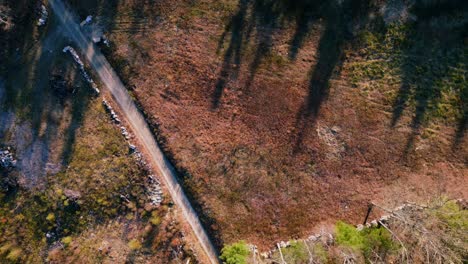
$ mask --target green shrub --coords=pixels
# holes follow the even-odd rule
[[[322,244],[315,243],[312,249],[312,250],[314,257],[314,259],[319,261],[319,263],[328,263],[328,253],[326,249],[324,248]]]
[[[162,220],[161,219],[158,215],[156,211],[153,211],[151,215],[150,221],[153,225],[157,226],[161,224]]]
[[[445,203],[440,207],[435,210],[435,215],[449,226],[451,230],[461,230],[468,231],[468,210],[461,209],[459,205],[454,201],[450,201]]]
[[[46,220],[51,222],[55,220],[55,216],[54,213],[49,213],[46,218]]]
[[[11,260],[9,261],[15,262],[19,260],[20,260],[21,257],[23,252],[22,249],[16,247],[12,249],[11,249],[9,253],[6,257],[6,259]]]
[[[8,252],[13,246],[11,243],[7,243],[3,245],[0,248],[0,255],[2,255]]]
[[[71,244],[73,240],[71,236],[68,236],[61,239],[61,240],[64,245],[67,246]]]
[[[393,241],[392,236],[386,229],[382,228],[370,228],[360,231],[364,238],[364,245],[363,252],[365,257],[370,257],[373,252],[381,256],[385,256],[391,251],[398,248],[397,244]]]
[[[392,240],[392,236],[386,229],[382,228],[367,228],[359,231],[353,226],[342,222],[338,222],[336,226],[336,240],[339,245],[352,248],[352,249],[362,253],[364,257],[369,258],[373,253],[377,254],[382,257],[386,255],[391,251],[398,247],[396,243]]]
[[[142,245],[141,242],[136,239],[132,239],[128,244],[129,248],[132,250],[137,250],[141,249]]]
[[[340,221],[340,222],[337,223],[336,228],[336,240],[339,245],[350,247],[356,250],[360,250],[364,248],[364,244],[365,244],[364,238],[360,232],[353,226]]]
[[[306,248],[303,242],[299,242],[295,241],[296,242],[291,242],[289,247],[282,249],[282,252],[287,263],[307,263],[309,256]]]
[[[249,255],[249,250],[245,241],[240,241],[240,242],[229,245],[227,245],[222,249],[220,258],[224,263],[229,264],[245,264],[247,263],[247,259]]]

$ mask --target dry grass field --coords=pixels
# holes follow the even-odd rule
[[[466,46],[466,8],[446,5],[415,8],[403,6],[395,7],[386,6],[382,1],[344,1],[341,6],[310,1],[221,1],[199,0],[195,1],[120,2],[96,2],[80,5],[79,13],[83,17],[89,13],[102,18],[102,24],[112,24],[107,28],[112,45],[103,49],[129,87],[154,127],[160,142],[180,173],[181,179],[219,246],[242,239],[266,249],[279,240],[305,236],[322,227],[327,228],[340,219],[359,224],[365,216],[369,200],[391,206],[407,201],[423,201],[442,195],[458,198],[466,198],[468,143],[465,135],[467,115]],[[431,13],[434,8],[441,12]]]
[[[102,50],[124,81],[150,122],[161,145],[179,172],[180,179],[218,247],[241,240],[254,244],[265,251],[281,240],[305,237],[322,229],[331,230],[339,219],[354,224],[362,223],[370,201],[391,208],[406,201],[425,202],[437,197],[467,198],[468,148],[466,133],[468,116],[467,50],[468,6],[460,1],[423,1],[417,6],[398,1],[180,0],[139,1],[68,0],[82,20],[91,14],[95,20],[85,30],[103,31],[110,40],[110,47],[100,44]],[[109,119],[99,99],[95,98],[68,57],[60,51],[68,40],[62,38],[52,19],[44,29],[36,26],[37,6],[31,1],[7,1],[11,6],[14,27],[9,29],[0,28],[0,147],[12,146],[19,157],[20,171],[0,171],[3,189],[7,178],[16,180],[15,185],[2,190],[0,197],[0,258],[13,262],[149,262],[164,263],[194,260],[193,249],[184,236],[167,195],[163,207],[149,207],[145,191],[147,172],[136,163],[118,129]],[[65,84],[66,89],[54,89],[56,80]],[[466,208],[456,208],[464,217]],[[377,209],[369,218],[375,218],[380,213]]]

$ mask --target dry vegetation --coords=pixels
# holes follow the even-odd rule
[[[71,1],[81,17],[91,14],[108,30],[111,48],[101,47],[133,93],[153,126],[160,142],[180,173],[180,178],[219,247],[242,239],[266,249],[277,241],[306,236],[321,226],[327,228],[339,219],[358,224],[365,216],[368,200],[391,207],[406,200],[421,201],[444,193],[451,197],[466,197],[468,143],[465,135],[467,115],[466,48],[466,7],[434,6],[440,12],[434,15],[425,9],[415,10],[416,20],[396,20],[386,25],[381,15],[382,1],[342,1],[342,6],[311,1],[230,0],[114,1]],[[26,82],[17,89],[7,82],[6,102],[1,110],[14,112],[22,122],[30,122],[50,144],[62,150],[50,159],[55,162],[64,157],[65,164],[56,175],[46,175],[39,180],[40,189],[29,189],[27,184],[3,196],[0,211],[0,257],[8,261],[95,262],[166,262],[193,258],[173,218],[169,204],[158,209],[147,207],[143,193],[145,172],[133,162],[116,128],[111,125],[98,101],[91,99],[85,87],[74,98],[43,92],[27,82],[56,72],[40,65],[52,65],[45,52],[35,52],[31,48],[42,35],[27,18],[35,10],[30,1],[19,1],[12,7],[16,35],[0,29],[1,59],[0,74]],[[289,258],[305,259],[302,247],[292,247]],[[323,246],[313,246],[312,251],[325,259],[327,253]],[[352,248],[349,254],[357,261],[368,257]],[[29,65],[25,72],[7,66],[11,63]],[[31,60],[14,60],[16,53],[26,54]],[[79,192],[79,199],[67,197],[70,191]],[[431,251],[431,262],[442,259]],[[72,70],[66,81],[76,82]],[[414,240],[412,244],[419,245],[426,241]],[[410,231],[404,224],[401,233]],[[342,262],[339,250],[335,259]],[[423,263],[426,255],[417,256]]]
[[[443,4],[410,11],[416,13],[416,20],[397,20],[385,25],[381,13],[383,1],[362,2],[344,1],[342,6],[310,1],[199,1],[161,1],[141,7],[138,1],[115,4],[113,12],[100,3],[88,10],[99,16],[102,9],[112,13],[116,23],[110,29],[113,47],[105,50],[145,111],[166,151],[178,169],[187,191],[194,199],[218,244],[244,239],[265,248],[278,240],[308,234],[321,224],[326,226],[339,218],[358,223],[363,220],[369,199],[391,206],[407,200],[421,201],[445,192],[451,197],[466,197],[467,155],[466,130],[466,30],[466,8],[454,8]],[[443,10],[436,14],[427,13],[430,8]]]

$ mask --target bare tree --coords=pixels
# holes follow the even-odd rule
[[[466,250],[467,243],[465,230],[458,230],[450,226],[436,216],[437,210],[443,206],[446,201],[427,208],[411,206],[397,212],[394,212],[380,207],[394,216],[389,223],[380,222],[381,226],[388,230],[401,246],[399,259],[399,263],[411,263],[415,262],[428,263],[464,263],[457,249]],[[409,244],[411,248],[408,248]]]

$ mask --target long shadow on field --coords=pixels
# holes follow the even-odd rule
[[[251,0],[240,0],[238,10],[238,12],[233,16],[221,38],[218,49],[220,49],[221,46],[228,34],[230,35],[229,45],[225,53],[221,72],[215,86],[215,90],[213,94],[212,104],[212,108],[216,108],[218,107],[226,84],[231,76],[236,77],[238,73],[240,62],[241,64],[241,52],[244,41],[244,33],[245,21],[250,1]]]
[[[244,92],[248,93],[261,64],[266,57],[271,55],[273,37],[283,26],[292,24],[296,27],[290,43],[288,56],[289,60],[295,60],[306,38],[313,33],[313,23],[318,23],[319,19],[323,20],[324,29],[320,39],[317,55],[318,61],[311,69],[309,75],[309,93],[297,115],[295,126],[296,130],[294,151],[297,151],[300,147],[309,127],[313,124],[322,104],[328,93],[329,81],[334,71],[340,63],[344,46],[351,38],[351,31],[358,23],[365,24],[371,1],[348,0],[339,4],[335,1],[293,1],[253,0],[240,0],[237,12],[232,17],[219,41],[218,53],[227,42],[222,66],[212,96],[212,109],[218,109],[225,88],[229,83],[230,79],[236,79],[242,63],[249,63],[249,75],[245,83]],[[249,42],[253,43],[253,50],[249,46]]]
[[[460,100],[455,110],[460,112],[459,123],[454,145],[462,140],[466,129],[467,111],[467,98],[468,88],[466,84],[466,73],[463,68],[466,58],[463,45],[463,40],[467,33],[468,19],[457,23],[457,15],[461,13],[467,15],[468,5],[458,1],[447,1],[427,6],[422,5],[414,10],[419,19],[406,30],[406,35],[401,46],[403,51],[401,64],[402,78],[402,84],[393,105],[393,113],[390,127],[396,126],[404,111],[411,106],[414,111],[411,123],[412,131],[403,150],[403,157],[407,156],[413,148],[417,136],[426,122],[436,115],[443,115],[446,110],[442,106],[445,94],[454,92]]]
[[[243,56],[252,58],[249,64],[249,75],[245,84],[245,89],[247,93],[254,80],[256,72],[264,59],[270,55],[272,46],[273,36],[284,24],[293,22],[296,27],[294,35],[291,41],[290,55],[290,59],[294,60],[298,51],[302,46],[304,39],[309,33],[312,23],[318,18],[322,4],[318,1],[310,1],[306,0],[294,1],[280,0],[282,1],[266,0],[240,0],[237,12],[233,15],[219,41],[218,46],[218,53],[227,41],[227,46],[224,56],[222,67],[212,95],[212,109],[218,108],[225,88],[230,79],[237,79]],[[251,40],[254,44],[253,50],[249,50],[249,43]]]
[[[329,82],[334,72],[341,63],[341,59],[345,43],[351,40],[352,36],[351,30],[356,23],[364,23],[370,7],[370,1],[351,0],[343,2],[340,6],[332,2],[325,6],[322,11],[325,15],[325,30],[321,37],[317,53],[318,61],[315,66],[311,69],[309,77],[309,93],[296,117],[296,121],[295,128],[297,133],[293,150],[294,154],[300,150],[304,138],[307,134],[309,128],[313,127],[323,102],[327,98],[329,87]]]

